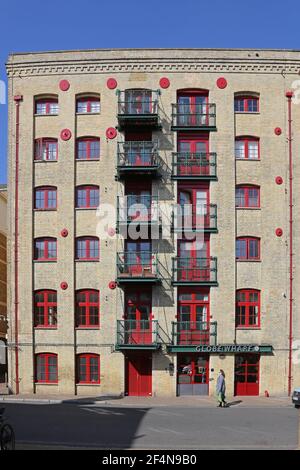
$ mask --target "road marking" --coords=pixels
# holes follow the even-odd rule
[[[148,430],[160,433],[164,433],[165,434],[166,432],[171,433],[178,435],[182,435],[183,434],[182,432],[178,432],[168,428],[159,428],[147,427]]]
[[[82,406],[81,408],[92,413],[94,413],[100,415],[108,415],[123,416],[126,414],[124,413],[116,412],[108,410],[100,409],[91,409],[87,407]]]

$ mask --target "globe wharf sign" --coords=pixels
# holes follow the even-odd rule
[[[218,345],[214,346],[206,345],[200,345],[195,347],[195,352],[212,353],[219,353],[223,354],[230,353],[253,353],[268,352],[272,352],[273,348],[269,345],[264,345],[262,346],[250,344],[242,344],[238,345],[234,344],[229,344],[225,345]]]

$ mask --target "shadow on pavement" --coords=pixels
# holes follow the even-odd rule
[[[227,402],[227,407],[229,407],[237,405],[243,403],[243,401],[241,400],[235,400],[237,401]]]

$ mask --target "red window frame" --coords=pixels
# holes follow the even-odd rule
[[[246,113],[259,113],[259,97],[257,96],[245,95],[241,95],[239,96],[235,96],[234,101],[234,106],[235,112]],[[253,111],[249,110],[249,101],[256,101],[257,105],[257,111]],[[239,101],[243,101],[243,110],[236,110],[236,102]]]
[[[260,238],[256,237],[237,237],[236,240],[236,244],[238,240],[239,241],[245,241],[246,243],[246,256],[244,257],[237,257],[236,255],[236,259],[239,260],[255,261],[260,260]],[[253,242],[251,241],[256,241],[257,243],[257,256],[255,257],[250,257],[250,242]]]
[[[36,211],[43,210],[56,210],[57,208],[57,187],[47,186],[43,186],[45,187],[36,187],[34,191],[34,208]],[[37,192],[44,192],[44,206],[42,207],[37,207]],[[49,206],[49,202],[50,200],[49,196],[49,192],[54,192],[55,190],[55,207],[53,207]]]
[[[38,115],[57,115],[58,113],[58,98],[44,98],[40,99],[36,99],[35,102],[35,114]],[[37,112],[37,108],[39,104],[45,104],[46,106],[46,112],[44,113],[39,113]],[[57,106],[57,112],[51,112],[51,104],[56,104]]]
[[[41,138],[35,140],[34,153],[34,161],[57,161],[58,159],[58,140],[54,138]],[[50,144],[56,144],[55,147],[55,157],[57,158],[49,158],[51,155]],[[44,148],[45,150],[45,157],[47,158],[43,158],[44,156]]]
[[[81,353],[83,354],[78,354],[76,357],[76,383],[79,384],[100,384],[100,355],[96,354],[88,353]],[[91,375],[91,359],[97,359],[97,376],[98,376],[97,380],[92,380]],[[81,374],[80,370],[81,368],[80,359],[85,359],[86,361],[85,372],[85,380],[81,380],[80,378]]]
[[[182,208],[182,222],[183,230],[185,227],[185,222],[192,223],[192,228],[210,227],[210,198],[209,185],[205,183],[202,183],[197,185],[185,184],[180,184],[179,183],[177,193],[178,191],[177,202],[180,206],[185,194],[185,196],[188,201],[187,206],[192,206],[190,207]],[[198,205],[197,194],[198,192],[206,193],[205,201],[204,205],[206,206],[204,211],[202,213],[202,207]],[[189,220],[189,215],[192,215],[191,220]],[[192,214],[189,213],[191,209]]]
[[[236,137],[235,142],[243,142],[244,146],[244,158],[242,158],[236,155],[236,149],[235,152],[235,158],[238,160],[246,160],[256,161],[260,160],[260,140],[258,137],[250,136],[245,136],[240,137]],[[258,150],[257,158],[249,158],[249,142],[257,142],[257,146]]]
[[[76,260],[89,261],[89,260],[98,261],[99,259],[99,238],[95,237],[77,237],[76,240],[76,248],[75,252]],[[98,256],[94,257],[91,256],[91,241],[93,241],[93,242],[97,241],[98,245]],[[77,242],[85,242],[85,248],[86,256],[84,257],[79,257],[79,248],[77,244]]]
[[[260,291],[256,289],[239,289],[236,294],[236,328],[260,328],[261,308],[261,298]],[[242,307],[246,308],[245,309],[245,324],[241,323],[241,314],[238,310]],[[252,307],[257,307],[258,310],[257,315],[251,315],[250,308]],[[251,294],[257,294],[259,300],[255,301],[251,301],[250,298]],[[245,300],[239,300],[238,297],[239,294],[245,294]],[[256,324],[251,324],[250,319],[252,317],[256,318]]]
[[[57,329],[57,295],[57,291],[53,290],[38,290],[34,292],[34,322],[35,328],[46,328]],[[39,324],[38,320],[38,307],[42,307],[43,312],[43,316],[44,322]],[[54,310],[53,318],[54,324],[50,320],[49,309],[51,306]],[[43,301],[40,302],[36,300],[37,295],[43,294]],[[54,301],[49,301],[49,295],[55,294],[56,298]]]
[[[58,383],[58,355],[53,353],[40,353],[35,355],[35,382],[38,383]],[[55,358],[56,360],[56,365],[55,363],[56,369],[56,376],[55,380],[50,380],[50,376],[49,367],[50,366],[49,361],[50,358]],[[44,363],[43,366],[45,370],[45,380],[42,380],[38,379],[38,360],[39,358],[43,359]]]
[[[76,208],[80,209],[93,208],[97,208],[99,204],[99,195],[100,197],[99,190],[99,186],[93,185],[82,185],[76,187]],[[78,192],[83,190],[86,191],[86,204],[85,206],[81,205],[78,205]],[[91,191],[93,191],[94,190],[98,190],[98,204],[96,205],[91,205]]]
[[[41,238],[36,238],[34,241],[34,260],[39,261],[57,261],[57,239],[53,237],[39,237]],[[38,257],[36,243],[39,242],[44,242],[44,257]],[[56,254],[54,258],[50,257],[49,256],[49,243],[54,243],[55,241],[55,254]]]
[[[84,290],[80,290],[76,291],[75,298],[75,305],[76,327],[79,328],[100,328],[100,294],[98,290],[90,289],[86,289]],[[90,312],[90,307],[97,307],[98,309],[97,319],[97,323],[92,323],[91,318],[92,316]],[[90,301],[90,296],[95,294],[98,296],[98,300],[94,302]],[[78,299],[79,295],[84,295],[85,298],[84,301]],[[81,319],[83,316],[85,320],[85,323],[82,323]],[[84,309],[84,314],[82,314],[81,307],[85,308]]]
[[[91,160],[99,160],[100,158],[100,138],[96,137],[85,137],[81,138],[76,139],[76,159],[80,161]],[[91,146],[92,143],[97,143],[95,142],[99,143],[99,155],[95,157],[91,155],[92,151]],[[83,159],[83,157],[79,157],[79,144],[81,143],[85,143],[85,154]]]
[[[238,189],[239,190],[243,190],[244,192],[244,196],[245,204],[243,205],[237,205],[237,197],[236,200],[236,207],[239,208],[260,208],[260,187],[256,185],[237,185],[236,188],[236,193]],[[250,205],[249,189],[250,190],[252,190],[255,189],[259,192],[258,193],[257,205]]]
[[[100,113],[100,96],[83,96],[76,99],[76,113],[79,114],[88,114],[86,113],[96,114]],[[80,103],[86,103],[86,111],[79,111],[78,108],[78,104]],[[92,103],[99,103],[99,111],[92,111]]]
[[[201,126],[205,124],[209,125],[209,101],[208,103],[209,95],[209,91],[200,89],[189,89],[185,90],[177,90],[177,107],[179,119],[182,116],[184,116],[185,120],[191,125],[197,126],[199,116],[204,117],[204,121],[201,120]],[[197,103],[197,98],[204,97],[205,99],[203,103]],[[189,102],[187,103],[182,103],[181,100],[183,98],[188,98]],[[205,113],[199,111],[199,107],[200,105],[204,107]],[[184,114],[180,110],[180,106],[184,106]],[[186,109],[188,106],[188,112]]]

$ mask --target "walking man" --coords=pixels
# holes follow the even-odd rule
[[[223,370],[221,369],[220,371],[217,379],[216,390],[217,395],[219,404],[218,407],[226,407],[227,405],[225,401],[225,393],[226,389],[225,378],[225,374]]]

